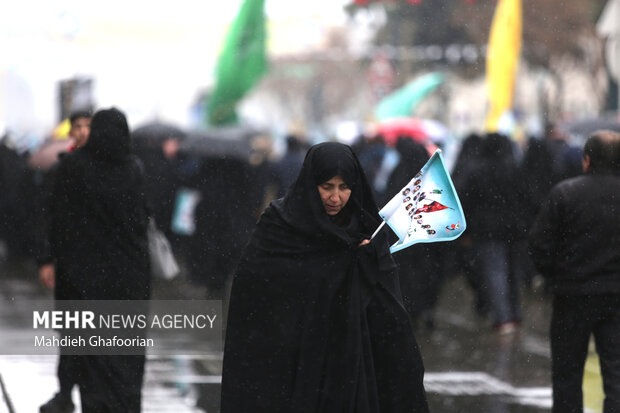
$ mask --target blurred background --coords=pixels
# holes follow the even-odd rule
[[[237,103],[239,121],[283,133],[298,129],[320,138],[351,134],[377,119],[375,108],[382,98],[429,72],[440,72],[444,79],[425,99],[410,109],[410,115],[435,119],[448,126],[456,138],[483,128],[489,105],[486,82],[486,57],[496,0],[420,1],[322,0],[300,4],[284,0],[265,0],[264,9],[266,67],[251,89]],[[168,121],[189,128],[206,128],[205,105],[217,85],[216,68],[226,35],[242,4],[239,0],[217,3],[180,0],[171,5],[141,1],[124,2],[113,0],[100,5],[68,0],[49,2],[27,0],[1,6],[0,21],[0,126],[28,149],[40,143],[75,107],[104,107],[114,105],[124,110],[133,126],[154,120]],[[606,28],[597,27],[607,0],[567,1],[540,0],[523,2],[521,53],[515,80],[511,119],[506,119],[504,128],[518,136],[541,133],[545,121],[573,121],[617,112],[617,52],[618,12]]]
[[[467,216],[468,231],[455,242],[410,247],[416,267],[402,272],[401,280],[409,280],[414,304],[411,313],[426,367],[425,383],[432,411],[537,412],[551,410],[548,328],[550,297],[525,251],[527,232],[544,197],[555,183],[581,172],[581,149],[587,136],[599,127],[620,131],[618,82],[620,77],[620,0],[318,0],[302,2],[283,0],[176,1],[172,3],[110,0],[106,2],[24,0],[0,4],[0,297],[0,339],[18,338],[30,321],[11,304],[27,299],[52,299],[52,293],[39,284],[34,247],[43,236],[40,224],[46,179],[59,153],[69,148],[70,113],[115,106],[127,114],[135,151],[145,165],[149,198],[156,221],[169,240],[182,271],[174,279],[154,279],[153,299],[217,299],[225,305],[235,265],[259,215],[270,200],[282,196],[297,174],[309,144],[333,139],[353,145],[381,207],[411,176],[435,150],[440,147]],[[145,411],[218,411],[222,353],[220,343],[196,342],[197,359],[148,357],[144,395]],[[491,322],[476,232],[495,230],[510,246],[510,257],[503,257],[523,313],[503,330]],[[55,358],[0,357],[0,382],[10,411],[34,411],[55,389]],[[584,383],[587,411],[602,412],[602,391],[596,352],[590,351]],[[411,140],[422,147],[422,164],[413,162]],[[39,393],[34,396],[26,382],[36,376]],[[494,177],[489,185],[475,176]]]

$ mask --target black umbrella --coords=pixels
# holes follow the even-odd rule
[[[228,127],[213,129],[189,131],[185,139],[181,143],[179,151],[183,153],[191,154],[209,158],[218,158],[222,159],[227,158],[238,159],[247,161],[252,151],[252,139],[262,133],[255,129],[243,127]]]
[[[562,127],[571,137],[576,144],[583,144],[588,137],[594,132],[598,130],[610,130],[620,132],[620,123],[616,119],[600,117],[598,118],[592,118],[568,123],[562,126]]]
[[[183,129],[172,124],[158,121],[154,121],[140,126],[136,128],[132,131],[132,138],[135,145],[142,147],[152,147],[159,146],[164,141],[171,138],[180,140],[184,140],[187,134]]]

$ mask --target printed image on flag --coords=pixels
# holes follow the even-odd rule
[[[437,242],[454,240],[462,234],[466,227],[465,217],[459,200],[451,179],[447,171],[441,154],[441,150],[437,150],[421,170],[411,180],[407,185],[403,188],[379,211],[381,217],[400,239],[390,249],[392,253],[420,242]]]

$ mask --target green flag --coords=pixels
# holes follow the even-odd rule
[[[415,109],[424,99],[424,98],[444,82],[444,78],[443,74],[436,72],[431,72],[420,77],[382,99],[375,108],[375,116],[379,121],[401,117],[411,117]]]
[[[216,81],[214,90],[210,97],[207,105],[208,111],[208,123],[215,126],[236,123],[237,119],[235,107],[237,103],[254,85],[266,70],[266,56],[265,49],[266,33],[264,7],[265,0],[244,0],[239,12],[229,31],[216,68]]]

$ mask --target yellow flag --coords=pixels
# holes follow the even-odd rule
[[[69,119],[65,118],[62,122],[55,127],[53,131],[52,136],[54,139],[64,139],[68,138],[70,129],[71,129],[71,123]]]
[[[486,72],[486,80],[488,97],[490,106],[485,125],[485,129],[490,132],[497,132],[500,117],[512,107],[514,87],[521,47],[522,27],[522,9],[521,0],[499,0],[494,14],[487,51]]]

